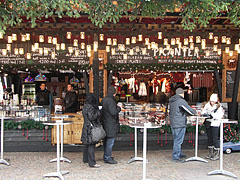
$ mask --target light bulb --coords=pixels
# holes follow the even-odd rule
[[[213,51],[217,51],[218,50],[218,46],[217,45],[213,45]]]
[[[112,48],[111,50],[111,54],[114,55],[115,55],[115,48]]]
[[[18,48],[14,48],[14,54],[17,55],[19,54],[19,52]]]
[[[196,36],[196,43],[201,43],[201,37],[200,36]]]
[[[106,46],[106,52],[110,52],[110,46]]]
[[[217,52],[218,55],[221,55],[221,49],[218,49]]]
[[[96,53],[98,49],[98,41],[94,41],[93,48]]]
[[[145,55],[146,53],[146,48],[141,48],[142,50],[142,55]]]
[[[222,36],[222,43],[226,43],[226,36]]]
[[[225,53],[229,53],[230,49],[229,47],[225,47]]]
[[[237,52],[239,49],[239,44],[235,44],[235,48],[234,48]]]
[[[24,49],[23,48],[19,48],[19,54],[22,55],[24,54]]]
[[[142,34],[139,34],[138,37],[138,41],[142,41],[143,39],[143,38]]]
[[[61,50],[65,50],[66,48],[65,43],[61,43]]]
[[[39,48],[39,54],[42,55],[43,55],[43,48]]]
[[[162,32],[158,32],[158,39],[162,39]]]
[[[56,55],[55,52],[51,52],[51,58],[54,59],[55,59]]]
[[[115,38],[113,38],[113,46],[116,46],[117,44],[117,39]]]
[[[226,44],[231,44],[231,38],[226,38]]]
[[[68,50],[71,55],[73,52],[73,47],[68,47]]]
[[[184,38],[184,45],[188,45],[188,38]]]
[[[229,51],[229,56],[233,56],[233,51]]]
[[[26,41],[26,35],[22,34],[21,37],[21,41],[24,42]]]
[[[48,48],[44,48],[44,55],[48,55]]]
[[[190,43],[190,49],[192,49],[193,51],[194,47],[194,43]]]
[[[26,55],[27,59],[31,59],[31,53],[27,53]]]
[[[132,50],[131,48],[129,54],[132,55],[134,54],[133,48]]]
[[[126,38],[126,45],[130,45],[130,38]]]
[[[5,56],[7,55],[7,49],[2,49],[2,55]]]
[[[17,41],[17,34],[13,33],[15,34],[12,34],[12,39],[13,41]]]
[[[56,44],[56,50],[60,50],[60,44]]]
[[[48,36],[48,43],[51,44],[52,44],[53,41],[52,36]]]
[[[194,42],[193,38],[194,40],[193,36],[189,36],[189,40],[190,44],[192,42]]]
[[[12,43],[12,36],[8,36],[8,43]]]
[[[104,41],[104,34],[100,34],[99,36],[99,40],[102,41]]]
[[[176,42],[175,38],[171,38],[171,45],[175,45],[176,43]]]
[[[57,38],[55,36],[52,40],[52,43],[56,45],[57,43]]]
[[[107,45],[112,45],[112,41],[111,38],[107,38]]]
[[[74,39],[73,42],[73,46],[78,47],[78,39]]]
[[[44,35],[39,35],[39,42],[44,42]]]
[[[213,33],[211,31],[209,34],[209,39],[213,39]]]
[[[87,52],[91,52],[91,45],[87,45]]]
[[[0,39],[3,39],[3,35],[4,36],[2,31],[1,33],[0,31]]]
[[[31,51],[34,52],[36,51],[35,46],[36,45],[32,45],[31,47]]]
[[[6,47],[7,50],[11,52],[11,44],[7,44]]]
[[[80,32],[80,37],[81,39],[85,39],[85,32]]]
[[[127,58],[127,54],[123,54],[123,59],[126,60]]]
[[[136,42],[136,37],[132,37],[131,42],[133,44],[137,43]]]
[[[30,33],[26,33],[26,40],[29,41],[30,39]],[[30,55],[31,55],[31,54],[30,53]]]
[[[179,44],[180,42],[180,38],[176,38],[176,44]]]
[[[165,39],[162,41],[164,41],[163,45],[168,45],[168,39],[167,38],[163,38]]]
[[[210,55],[210,51],[208,50],[206,50],[206,56],[209,56]]]
[[[218,36],[214,36],[214,43],[217,44],[218,42]]]
[[[71,32],[67,32],[66,37],[67,39],[71,39],[72,32],[71,34]]]
[[[85,43],[81,43],[81,49],[85,49]]]
[[[75,55],[76,57],[79,56],[79,50],[77,48],[75,51]]]

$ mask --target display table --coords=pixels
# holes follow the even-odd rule
[[[128,164],[133,162],[136,161],[143,161],[143,158],[142,157],[138,157],[137,154],[137,131],[138,127],[134,127],[134,132],[135,136],[134,141],[135,149],[134,153],[134,157],[130,157],[132,158],[128,161]],[[135,122],[139,119],[144,119],[144,117],[128,117],[128,119],[130,119],[134,120],[135,125],[137,123]]]
[[[71,161],[67,158],[63,156],[63,133],[64,135],[63,130],[63,126],[66,124],[62,123],[61,124],[61,150],[60,161],[65,162],[71,163]],[[64,119],[72,118],[75,116],[67,115],[54,115],[56,116],[52,116],[51,118],[56,119],[61,119],[61,121],[64,121]],[[57,160],[57,158],[53,159],[48,162],[56,162]]]
[[[45,122],[42,124],[49,125],[55,125],[57,129],[57,159],[56,157],[57,165],[57,172],[54,172],[43,175],[45,177],[57,177],[61,179],[62,180],[64,180],[63,175],[69,173],[69,171],[60,171],[60,144],[59,137],[60,139],[59,135],[60,136],[59,130],[61,125],[62,126],[72,124],[72,121],[68,121],[56,120],[58,121],[53,121]]]
[[[198,161],[207,163],[208,161],[202,158],[197,156],[198,150],[198,132],[199,118],[205,118],[205,119],[209,117],[197,116],[192,116],[189,118],[193,118],[196,119],[196,126],[195,141],[195,156],[193,157],[191,157],[185,160],[186,162],[191,161]]]
[[[130,125],[130,127],[138,129],[136,128],[142,128],[144,129],[143,134],[143,180],[146,180],[146,165],[147,161],[146,157],[147,151],[147,129],[158,128],[162,127],[161,126],[149,123],[146,123],[142,124],[136,124]]]
[[[4,149],[3,151],[4,145],[4,120],[8,119],[12,119],[13,118],[1,116],[0,118],[1,120],[1,153],[0,164],[4,164],[9,166],[10,165],[7,161],[3,159],[3,157]]]
[[[236,178],[238,177],[234,174],[228,171],[223,170],[223,124],[226,123],[226,124],[229,123],[227,124],[232,123],[236,123],[237,125],[238,121],[236,120],[226,119],[222,119],[220,125],[220,168],[219,170],[215,170],[208,173],[208,175],[227,175],[234,178]]]

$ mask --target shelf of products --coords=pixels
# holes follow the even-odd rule
[[[35,83],[24,83],[22,86],[23,94],[22,92],[21,102],[22,104],[26,104],[30,105],[34,103],[35,102],[36,94],[36,87]]]

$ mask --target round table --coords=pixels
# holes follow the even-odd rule
[[[64,180],[63,176],[64,174],[68,174],[70,172],[68,171],[60,171],[60,140],[59,142],[60,137],[58,136],[60,136],[59,129],[60,131],[60,126],[68,125],[74,123],[71,121],[65,121],[61,120],[58,120],[54,121],[47,121],[42,124],[49,125],[55,125],[57,129],[57,159],[56,157],[57,165],[57,172],[54,172],[43,175],[45,177],[57,177],[61,179],[62,180]]]

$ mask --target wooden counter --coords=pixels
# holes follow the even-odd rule
[[[69,125],[65,125],[64,128],[64,144],[82,144],[81,139],[82,130],[83,126],[84,119],[83,118],[82,113],[66,113],[63,115],[72,115],[76,117],[63,119],[66,121],[73,121],[73,124]],[[56,138],[56,128],[55,125],[52,129],[52,134],[51,141],[52,145],[55,145],[57,141]],[[61,128],[60,131],[61,133]]]

